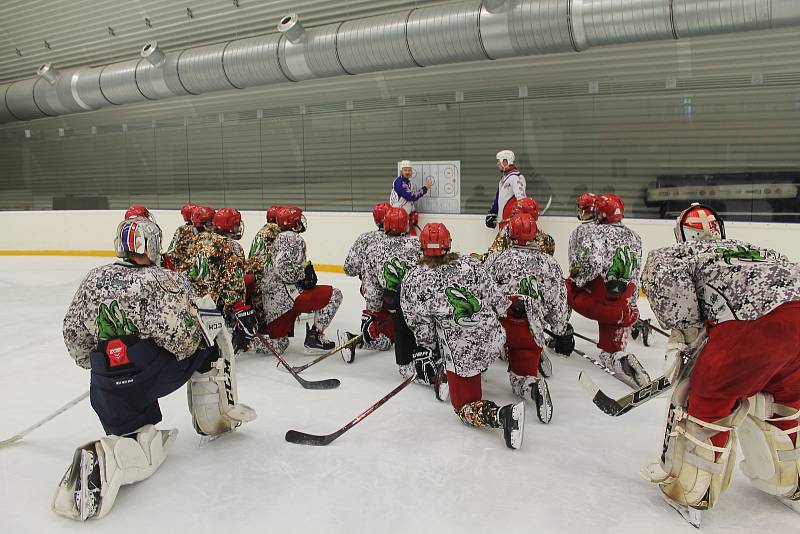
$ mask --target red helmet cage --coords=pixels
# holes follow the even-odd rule
[[[132,205],[125,211],[124,219],[127,219],[135,217],[139,217],[150,218],[150,213],[148,209],[144,206],[138,205]]]
[[[277,224],[277,220],[278,214],[282,208],[282,206],[273,205],[268,208],[266,212],[266,219],[268,223]]]
[[[612,194],[605,194],[597,197],[595,204],[595,214],[599,222],[611,224],[621,222],[624,217],[624,202],[619,196]]]
[[[285,206],[280,209],[277,216],[276,222],[281,231],[291,230],[295,230],[297,226],[302,220],[302,209],[296,206]]]
[[[241,226],[242,217],[239,211],[232,208],[222,208],[217,211],[213,218],[213,223],[216,228],[225,232],[232,233],[236,233],[237,229]]]
[[[726,235],[723,221],[715,210],[709,206],[698,203],[693,203],[678,216],[674,230],[675,235],[677,242],[683,242],[695,240],[714,239],[725,239]],[[686,229],[691,230],[688,236]]]
[[[382,227],[386,213],[391,207],[389,203],[385,202],[377,203],[373,208],[373,218],[375,223],[378,227]]]
[[[408,232],[409,216],[405,209],[401,208],[390,208],[386,213],[383,219],[383,228],[386,233],[397,234],[404,234]]]
[[[530,197],[525,197],[518,200],[512,209],[511,218],[518,214],[525,213],[532,215],[534,220],[538,220],[540,213],[540,207],[534,198]]]
[[[192,212],[197,207],[191,203],[187,203],[182,206],[180,211],[183,218],[186,223],[191,223]]]
[[[192,211],[191,220],[193,226],[201,230],[205,229],[205,225],[213,221],[215,215],[215,211],[213,208],[206,206],[196,206],[194,210]]]

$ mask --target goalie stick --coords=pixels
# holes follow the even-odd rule
[[[0,448],[10,445],[20,440],[28,434],[71,408],[89,396],[89,391],[86,392],[72,400],[54,412],[17,434],[7,439],[0,442]]]
[[[305,389],[313,389],[322,390],[333,389],[339,387],[340,381],[334,378],[317,381],[308,381],[299,376],[289,364],[283,359],[281,355],[277,353],[272,346],[261,334],[256,332],[256,336],[288,371]]]
[[[324,446],[329,444],[346,432],[381,406],[407,386],[416,378],[416,374],[412,374],[390,392],[372,405],[340,429],[330,434],[324,435],[316,435],[294,430],[288,430],[285,436],[285,440],[291,443],[319,446]]]
[[[641,387],[617,399],[611,398],[606,394],[587,376],[582,371],[579,375],[579,381],[584,389],[592,396],[592,401],[600,410],[609,415],[615,417],[622,415],[635,408],[660,395],[671,388],[673,384],[666,375],[660,376],[647,385]],[[697,359],[696,355],[700,352],[698,348],[695,352],[683,352],[681,370],[677,380],[678,382],[689,375]]]

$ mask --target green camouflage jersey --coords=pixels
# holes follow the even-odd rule
[[[237,302],[245,300],[244,267],[244,255],[240,245],[232,239],[216,233],[208,232],[201,232],[189,251],[188,258],[189,268],[187,273],[196,294],[200,296],[210,294],[220,308],[230,307]]]
[[[168,248],[167,252],[176,268],[177,271],[182,272],[188,271],[190,267],[187,261],[190,248],[197,238],[198,233],[194,226],[190,224],[185,224],[178,227]]]

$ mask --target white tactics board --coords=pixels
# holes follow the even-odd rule
[[[413,174],[411,180],[416,188],[421,188],[429,177],[433,180],[432,188],[416,205],[418,211],[424,213],[436,213],[459,214],[461,201],[460,196],[461,191],[460,182],[460,161],[412,161]],[[401,169],[398,161],[398,176]]]

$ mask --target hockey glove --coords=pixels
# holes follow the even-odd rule
[[[575,346],[574,335],[574,331],[571,324],[567,323],[566,328],[564,333],[560,335],[553,335],[555,343],[554,349],[557,353],[568,357],[574,350]]]
[[[371,310],[362,310],[361,326],[361,330],[363,342],[365,345],[369,345],[375,342],[379,337],[377,313]]]
[[[487,228],[496,228],[497,224],[497,214],[490,212],[486,215],[485,222],[485,224]]]
[[[162,254],[161,262],[161,266],[172,271],[176,271],[177,270],[175,265],[170,255],[168,254]]]
[[[438,368],[441,364],[441,360],[438,354],[430,349],[418,345],[413,355],[413,361],[417,376],[414,382],[424,385],[435,385],[437,380],[437,372]]]
[[[307,261],[304,268],[304,278],[298,282],[298,287],[303,290],[308,290],[314,288],[317,284],[318,279],[311,261]]]
[[[254,311],[251,306],[238,302],[233,306],[235,319],[234,330],[232,340],[235,352],[245,351],[251,342],[256,336],[257,325]]]

